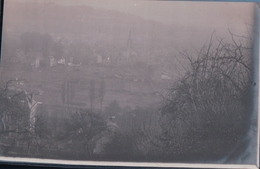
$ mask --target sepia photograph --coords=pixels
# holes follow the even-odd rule
[[[145,0],[4,0],[3,4],[3,12],[0,73],[0,162],[15,162],[80,165],[171,167],[236,168],[257,168],[259,160],[258,100],[259,92],[259,44],[260,6],[256,3],[250,2],[167,1]]]

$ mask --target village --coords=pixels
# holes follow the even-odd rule
[[[90,90],[94,90],[93,107],[95,109],[102,110],[112,102],[117,101],[120,106],[125,107],[148,106],[157,103],[161,98],[164,91],[172,81],[172,77],[160,72],[161,65],[141,56],[137,56],[137,52],[134,48],[130,31],[124,47],[121,47],[121,51],[112,51],[118,54],[112,55],[108,50],[109,47],[98,45],[97,49],[93,49],[85,50],[83,43],[79,48],[80,52],[71,47],[73,43],[59,37],[50,42],[55,47],[46,50],[50,52],[45,57],[43,52],[37,50],[37,46],[28,46],[28,51],[24,52],[24,49],[16,49],[14,55],[10,58],[3,56],[2,79],[15,79],[18,88],[33,94],[33,99],[38,103],[45,106],[52,117],[53,112],[64,112],[64,109],[72,108],[77,109],[90,108]],[[105,93],[102,107],[100,107],[99,89],[102,78],[105,83]],[[95,82],[95,87],[91,89],[90,84],[91,80]],[[27,36],[37,34],[36,33],[27,33]]]
[[[124,47],[119,51],[113,51],[119,54],[115,57],[99,45],[97,49],[88,49],[92,52],[86,50],[82,47],[80,52],[71,52],[71,42],[67,44],[59,38],[50,43],[54,46],[47,48],[48,54],[42,51],[40,47],[29,45],[24,48],[17,47],[11,56],[8,51],[3,54],[1,72],[1,78],[5,81],[12,81],[12,85],[7,88],[11,91],[21,92],[20,101],[25,110],[27,115],[23,117],[22,123],[29,124],[33,129],[39,118],[45,117],[44,121],[54,136],[63,131],[63,122],[70,119],[72,114],[81,110],[85,110],[90,109],[96,112],[102,113],[107,120],[108,127],[113,129],[118,128],[126,131],[135,123],[139,124],[139,120],[132,121],[136,118],[136,114],[131,112],[142,108],[159,106],[161,100],[167,88],[172,82],[172,77],[160,72],[160,67],[157,63],[147,60],[138,54],[132,46],[131,31]],[[12,120],[11,116],[3,116],[3,121],[5,130],[12,129],[18,124]],[[24,151],[25,145],[22,144],[11,152],[17,152],[19,148]],[[8,142],[8,138],[15,137],[8,133],[7,142],[1,145],[2,150]],[[97,141],[97,151],[101,151],[100,145]],[[35,35],[35,32],[31,33],[26,33],[27,36]],[[102,138],[100,141],[107,137]],[[128,119],[133,118],[133,120]]]
[[[71,131],[72,127],[81,122],[73,122],[73,116],[82,113],[95,116],[105,124],[106,132],[102,131],[96,133],[93,137],[91,154],[100,155],[113,152],[114,136],[116,139],[118,132],[133,132],[143,126],[146,120],[150,126],[158,116],[158,110],[168,89],[180,74],[175,69],[183,69],[175,57],[174,38],[168,35],[174,32],[171,28],[160,23],[143,19],[139,17],[124,14],[119,17],[117,13],[92,8],[88,6],[65,6],[54,3],[38,3],[34,1],[29,3],[22,2],[18,4],[10,2],[5,10],[7,20],[3,28],[4,38],[0,72],[3,84],[8,83],[8,91],[11,92],[7,96],[6,105],[13,104],[24,111],[13,110],[15,114],[23,111],[23,116],[19,120],[14,118],[8,106],[0,107],[5,112],[0,122],[0,126],[7,134],[3,135],[0,145],[1,152],[7,154],[27,156],[31,154],[42,157],[52,152],[54,158],[73,158],[80,159],[85,158],[86,154],[80,146],[78,134],[82,134],[89,138],[89,131],[82,132],[82,127]],[[25,139],[13,144],[9,141],[13,139],[15,143],[19,132],[24,132]],[[31,149],[29,144],[30,136],[32,140],[40,139],[40,147],[35,141]],[[76,135],[68,144],[66,139],[70,139],[68,134],[72,132]],[[37,23],[39,15],[42,19],[44,27]],[[160,130],[156,123],[153,128],[154,131]],[[100,126],[90,126],[90,130],[100,128]],[[28,15],[24,12],[25,8],[28,13],[34,13],[37,15]],[[13,17],[12,10],[16,11],[17,17]],[[144,29],[151,26],[153,28],[148,31]],[[73,15],[60,15],[69,12]],[[19,28],[15,25],[25,25]],[[71,151],[68,146],[74,147]],[[13,101],[15,95],[19,96]],[[84,124],[88,124],[86,118]],[[81,157],[76,154],[81,153]],[[17,132],[8,132],[13,130]]]

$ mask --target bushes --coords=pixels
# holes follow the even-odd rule
[[[178,150],[184,154],[194,154],[203,155],[207,154],[211,156],[222,157],[230,151],[234,146],[245,134],[249,125],[250,109],[250,104],[251,99],[250,95],[251,75],[251,49],[242,43],[245,41],[237,42],[232,34],[233,43],[228,43],[218,39],[217,44],[213,44],[213,36],[208,46],[204,46],[195,59],[185,52],[181,53],[181,56],[186,58],[189,62],[189,68],[186,73],[179,81],[175,82],[169,90],[167,95],[161,108],[162,116],[162,126],[164,132],[160,136],[173,145],[168,147],[173,154]]]

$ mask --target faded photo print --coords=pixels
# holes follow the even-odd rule
[[[256,3],[156,1],[115,0],[4,0],[0,73],[0,160],[6,158],[10,160],[14,157],[33,159],[77,161],[115,162],[154,163],[237,164],[256,165],[258,156],[258,50],[259,8]]]

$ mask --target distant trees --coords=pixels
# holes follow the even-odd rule
[[[5,37],[5,44],[3,49],[5,50],[4,54],[6,55],[10,55],[10,54],[14,55],[16,49],[20,48],[23,52],[25,55],[29,52],[31,51],[36,52],[40,52],[44,58],[46,58],[51,55],[57,60],[59,60],[63,57],[73,62],[73,63],[80,64],[78,63],[90,64],[95,59],[94,56],[95,47],[87,45],[86,43],[80,40],[56,39],[51,35],[47,33],[33,32],[25,32],[20,35],[19,39],[19,43],[18,43],[9,37]],[[73,60],[70,60],[70,58],[73,58]]]
[[[39,52],[41,51],[42,43],[42,35],[40,33],[34,32],[26,32],[20,35],[21,44],[21,47],[25,54],[26,54],[30,51],[35,51]]]
[[[56,42],[53,44],[52,51],[54,54],[54,58],[57,60],[63,59],[62,58],[64,52],[64,48],[63,44],[59,41],[57,42]]]
[[[18,47],[18,43],[17,39],[10,37],[12,36],[5,35],[4,39],[5,39],[2,44],[2,54],[3,56],[1,57],[1,61],[13,61],[11,62],[15,61],[16,50]]]
[[[74,88],[71,78],[70,80],[66,80],[62,83],[61,88],[61,95],[63,104],[68,104],[68,105],[72,103],[75,95],[75,86]]]
[[[88,93],[89,97],[90,103],[90,108],[93,109],[93,103],[96,98],[98,98],[100,101],[100,109],[102,112],[103,103],[106,92],[106,86],[104,78],[101,78],[100,84],[99,87],[98,94],[96,97],[95,85],[95,81],[93,78],[90,82],[89,89],[89,95]]]
[[[45,34],[43,35],[42,36],[42,46],[41,50],[43,55],[43,57],[47,57],[51,55],[51,51],[53,44],[54,43],[52,38],[50,34]]]
[[[83,42],[79,41],[73,41],[70,45],[70,54],[72,58],[73,56],[74,60],[78,60],[79,63],[82,59],[83,60],[84,57],[86,57],[86,53],[85,49],[86,45]]]
[[[53,43],[53,39],[52,39],[51,35],[47,34],[43,34],[36,32],[26,32],[20,35],[21,47],[21,48],[26,55],[29,51],[41,52],[45,58],[46,57],[50,55],[50,54]]]

